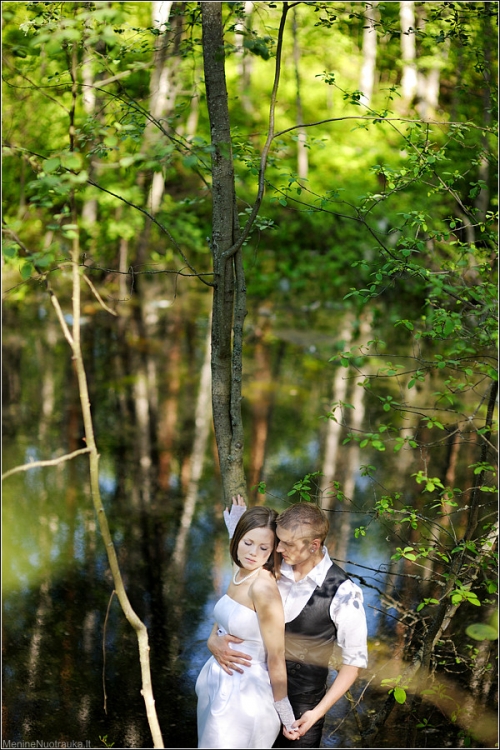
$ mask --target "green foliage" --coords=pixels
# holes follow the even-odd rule
[[[321,475],[321,472],[318,471],[307,474],[293,485],[293,489],[288,492],[288,497],[298,494],[300,501],[310,502],[313,501],[312,492],[312,484],[311,480]]]
[[[389,694],[394,696],[395,701],[400,704],[404,704],[406,702],[408,685],[407,684],[403,685],[400,684],[403,678],[401,674],[394,678],[386,678],[381,681],[381,686],[385,687],[392,686],[389,690]]]

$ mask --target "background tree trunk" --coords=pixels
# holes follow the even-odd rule
[[[363,62],[360,77],[360,82],[359,87],[363,95],[361,101],[369,106],[371,102],[376,71],[377,35],[375,23],[376,17],[376,8],[379,2],[367,3],[365,12],[366,22],[363,32],[363,45],[362,49],[363,57]]]
[[[293,52],[296,86],[296,115],[297,125],[302,125],[304,122],[301,93],[300,66],[300,49],[298,39],[298,29],[299,27],[297,15],[297,8],[293,8],[293,22],[292,26],[293,34]],[[308,175],[308,150],[306,144],[306,132],[304,127],[298,127],[297,154],[297,173],[300,179],[307,179]]]
[[[415,41],[415,19],[414,2],[411,0],[404,0],[400,4],[401,42],[401,52],[403,65],[403,69],[401,83],[402,95],[404,103],[411,103],[417,92],[416,46]]]

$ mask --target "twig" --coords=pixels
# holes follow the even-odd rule
[[[35,468],[58,465],[63,462],[74,458],[79,455],[85,454],[90,452],[90,449],[87,447],[59,457],[55,459],[32,462],[12,468],[12,469],[2,474],[2,480],[20,471],[26,471]]]
[[[87,283],[99,302],[106,311],[117,317],[118,313],[107,306],[102,299],[97,290],[93,284],[88,277],[84,273],[83,277],[86,283]]]

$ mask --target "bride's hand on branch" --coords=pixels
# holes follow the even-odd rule
[[[247,510],[245,502],[242,496],[238,494],[237,496],[232,498],[232,504],[229,509],[225,509],[223,513],[224,520],[229,533],[229,537],[232,538],[233,534],[238,522],[243,514]]]

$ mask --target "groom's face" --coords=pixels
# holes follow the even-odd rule
[[[291,530],[278,525],[276,533],[279,540],[277,551],[282,554],[283,560],[292,566],[297,565],[306,561],[311,557],[311,542],[304,536],[308,531],[300,526],[298,526]]]

